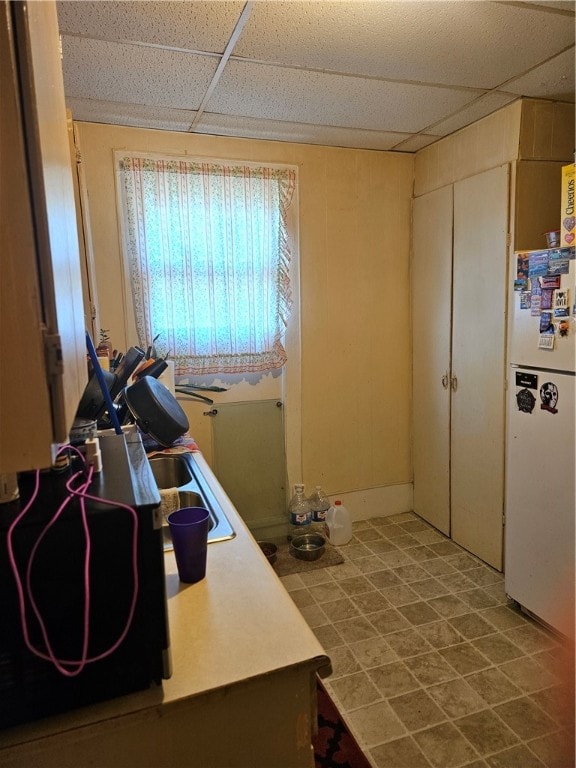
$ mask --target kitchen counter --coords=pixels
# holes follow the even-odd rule
[[[234,539],[209,544],[206,579],[194,585],[180,584],[172,551],[165,554],[166,580],[173,675],[160,686],[0,732],[0,764],[5,768],[12,766],[75,766],[139,766],[192,766],[221,768],[225,766],[275,768],[314,765],[310,739],[315,723],[315,673],[328,674],[331,665],[316,637],[309,628],[200,453],[193,454],[197,465],[236,532]]]

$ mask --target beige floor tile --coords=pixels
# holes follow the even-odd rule
[[[427,578],[420,581],[411,583],[411,588],[421,597],[426,600],[441,596],[449,593],[448,588],[435,578]]]
[[[425,601],[422,601],[413,603],[398,607],[398,611],[413,625],[417,626],[433,622],[440,618],[439,614]]]
[[[383,588],[380,590],[389,603],[397,607],[403,605],[413,602],[416,602],[420,599],[418,594],[407,585],[401,584],[393,587]]]
[[[308,590],[314,599],[315,602],[320,604],[346,597],[345,593],[336,582],[331,581],[312,586],[310,586]]]
[[[365,576],[361,575],[339,581],[339,585],[344,592],[349,596],[351,596],[374,590],[374,587]]]
[[[557,730],[557,724],[546,714],[527,696],[494,706],[494,710],[503,721],[523,740],[530,738],[538,737]]]
[[[292,575],[285,576],[280,579],[283,585],[288,592],[298,589],[300,589],[305,586],[299,574],[290,574]]]
[[[407,629],[387,636],[387,641],[392,649],[397,653],[399,657],[404,658],[418,655],[433,650],[432,646],[424,639],[420,633],[413,629]]]
[[[487,709],[455,720],[454,724],[470,742],[480,755],[484,756],[501,751],[519,742],[518,737],[500,719],[492,710]]]
[[[390,741],[404,735],[406,730],[389,705],[385,702],[378,702],[358,709],[348,714],[346,719],[352,728],[362,747],[370,747]]]
[[[473,747],[451,723],[443,723],[412,735],[434,768],[456,768],[476,758],[477,754]]]
[[[354,529],[354,538],[360,542],[374,541],[382,538],[381,532],[371,526],[363,529],[358,530]]]
[[[335,623],[335,627],[339,633],[347,643],[352,643],[370,638],[378,637],[378,634],[376,630],[365,617],[359,616],[358,617],[341,621]]]
[[[470,607],[467,605],[455,595],[450,594],[428,600],[429,604],[444,618],[450,618],[470,612]]]
[[[363,574],[367,574],[382,570],[384,565],[381,559],[376,554],[369,553],[368,556],[354,560],[354,563],[358,570]]]
[[[496,599],[492,597],[483,589],[479,588],[456,593],[459,599],[460,599],[472,608],[476,610],[490,607],[498,605]]]
[[[459,554],[447,557],[447,562],[457,570],[464,572],[473,568],[477,568],[480,563],[480,561],[465,553],[459,550]]]
[[[468,643],[464,643],[459,645],[439,650],[439,652],[448,663],[452,665],[459,674],[464,675],[490,666],[490,662],[472,646]]]
[[[406,659],[404,663],[421,685],[425,687],[450,680],[455,678],[457,674],[453,668],[442,658],[437,651]]]
[[[406,550],[406,554],[410,556],[411,559],[422,564],[427,561],[436,559],[438,555],[432,548],[434,544],[430,545],[421,545],[410,548]]]
[[[353,596],[350,598],[354,604],[362,614],[366,615],[376,613],[390,607],[389,603],[383,595],[381,591],[374,589],[372,591]]]
[[[378,553],[387,568],[393,568],[412,563],[415,558],[411,554],[416,548],[406,550],[401,550],[397,549],[394,551]]]
[[[366,557],[371,555],[371,551],[362,543],[356,543],[355,538],[354,538],[351,543],[347,546],[346,550],[343,554],[347,560],[351,560],[355,561],[360,558]]]
[[[378,689],[386,698],[390,698],[405,693],[418,689],[420,686],[418,681],[410,672],[404,663],[400,662],[395,662],[367,670],[367,674]]]
[[[309,605],[298,609],[301,613],[311,628],[321,626],[329,623],[329,619],[319,605]]]
[[[489,768],[545,768],[545,764],[537,758],[535,754],[524,745],[517,745],[495,755],[485,758]]]
[[[496,668],[490,668],[471,674],[467,675],[464,679],[488,704],[492,705],[497,704],[515,697],[519,697],[522,693],[521,689],[514,685],[509,678]]]
[[[368,669],[397,661],[399,656],[392,650],[386,640],[380,637],[376,637],[349,644],[350,648],[361,665],[364,669]]]
[[[453,718],[461,717],[481,710],[486,707],[486,703],[466,681],[459,677],[459,678],[431,686],[426,690],[429,694],[445,713],[448,717]]]
[[[527,744],[530,750],[540,758],[547,768],[571,768],[574,764],[574,738],[564,731],[559,731],[528,741]]]
[[[418,627],[418,631],[421,636],[436,649],[442,648],[458,644],[463,642],[464,638],[451,624],[444,620],[424,625]]]
[[[377,768],[430,768],[431,764],[426,758],[412,737],[405,737],[373,748],[369,751]]]
[[[393,571],[402,581],[408,583],[423,580],[429,578],[429,574],[420,566],[412,562],[411,564],[395,568]]]
[[[474,612],[465,614],[449,619],[449,623],[462,635],[469,640],[494,633],[494,626],[483,619],[479,614]]]
[[[332,624],[328,624],[316,627],[312,630],[323,647],[325,651],[328,651],[344,644],[343,640]]]
[[[307,588],[293,590],[290,594],[291,598],[299,608],[315,604],[315,601],[312,595]]]
[[[528,621],[520,612],[509,606],[499,606],[480,611],[479,615],[491,622],[496,628],[502,630],[523,625]]]
[[[389,704],[402,722],[409,731],[421,730],[432,725],[438,724],[446,719],[445,715],[426,691],[421,689],[401,695],[389,699]]]
[[[369,620],[381,635],[385,636],[389,634],[409,627],[411,623],[400,613],[401,609],[390,608],[370,615]]]
[[[322,603],[322,610],[331,622],[335,622],[361,615],[360,613],[352,601],[348,597]]]
[[[524,691],[530,693],[554,685],[557,681],[554,675],[531,658],[527,657],[523,657],[503,664],[498,667],[513,683]]]
[[[568,684],[558,685],[530,694],[530,698],[544,711],[557,722],[560,726],[574,729],[576,720],[575,713],[575,700],[573,679],[566,683]]]
[[[539,628],[531,624],[523,624],[525,625],[506,630],[506,636],[513,642],[528,654],[532,654],[538,652],[558,647],[559,645],[554,638]]]
[[[381,570],[371,573],[367,575],[368,580],[378,589],[383,589],[395,586],[401,585],[402,583],[399,577],[391,570],[383,567]]]
[[[499,664],[510,660],[524,656],[523,651],[516,645],[509,640],[501,633],[496,633],[477,638],[470,641],[474,647],[495,664]]]
[[[352,674],[361,671],[361,666],[356,658],[348,646],[340,646],[332,649],[329,655],[332,663],[332,673],[328,679],[332,681],[337,678]]]
[[[296,574],[301,580],[304,585],[308,587],[322,583],[327,582],[331,580],[330,573],[331,568],[320,568],[313,571],[303,572],[299,574]]]
[[[474,582],[464,572],[456,571],[439,577],[440,581],[453,592],[458,592],[471,589],[475,587]],[[470,571],[466,573],[472,573]]]
[[[335,694],[342,708],[343,713],[373,703],[383,698],[377,689],[365,672],[358,672],[338,679],[329,681],[329,687]]]
[[[439,576],[457,572],[457,569],[446,560],[442,558],[437,558],[437,559],[426,561],[421,563],[422,566],[430,575],[438,577]]]
[[[387,553],[398,551],[397,548],[393,542],[385,538],[381,539],[367,542],[366,545],[369,550],[374,554],[380,556]]]

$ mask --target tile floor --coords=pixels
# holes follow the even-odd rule
[[[502,575],[479,561],[412,513],[354,523],[353,541],[341,549],[345,564],[281,578],[284,585],[331,658],[334,673],[323,681],[374,768],[574,768],[574,655],[565,643],[510,605],[505,595]]]

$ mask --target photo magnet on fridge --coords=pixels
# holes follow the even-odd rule
[[[558,401],[558,390],[555,384],[551,382],[547,382],[540,387],[541,409],[549,412],[555,415],[558,411],[556,407]]]

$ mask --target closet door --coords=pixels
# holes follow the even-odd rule
[[[497,569],[502,570],[504,483],[505,395],[505,350],[509,181],[509,167],[505,165],[456,183],[454,188],[453,315],[451,445],[451,519],[452,539]]]
[[[413,203],[412,304],[413,360],[413,441],[414,511],[446,535],[450,533],[450,394],[449,386],[451,329],[452,237],[453,201],[452,186],[448,186],[416,198]]]

